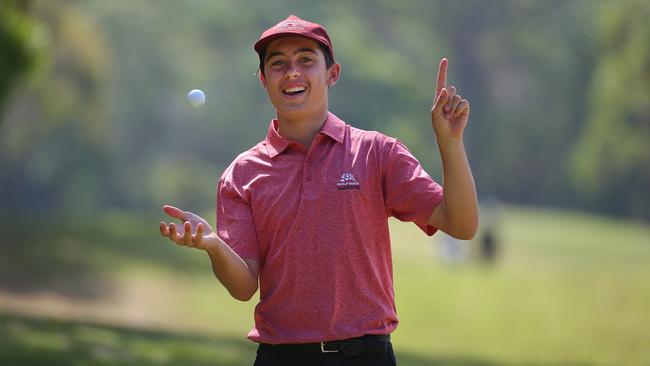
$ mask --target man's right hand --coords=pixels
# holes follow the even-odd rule
[[[242,301],[248,301],[256,292],[258,288],[258,264],[256,259],[243,259],[219,238],[205,219],[191,212],[182,210],[172,206],[165,205],[163,209],[165,213],[173,218],[180,220],[182,224],[177,225],[173,223],[160,222],[160,235],[167,237],[178,245],[201,249],[207,252],[211,260],[213,271],[218,280],[222,283],[233,297]]]
[[[180,220],[183,224],[168,223],[161,221],[160,226],[160,231],[161,235],[167,237],[178,245],[193,247],[206,250],[211,246],[213,241],[209,239],[213,232],[212,228],[205,219],[189,211],[184,211],[173,206],[165,205],[162,210],[168,215],[176,219]]]

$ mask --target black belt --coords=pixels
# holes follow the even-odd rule
[[[325,353],[334,353],[339,352],[349,356],[357,356],[373,354],[387,354],[390,341],[390,335],[366,335],[361,337],[342,340],[316,343],[286,344],[279,344],[275,345],[262,343],[259,346],[260,350],[298,350]]]

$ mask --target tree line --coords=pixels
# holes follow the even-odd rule
[[[333,39],[336,58],[343,66],[341,79],[331,92],[331,110],[355,126],[387,133],[404,141],[434,178],[442,179],[429,120],[437,61],[442,57],[450,58],[450,80],[473,105],[465,140],[480,196],[514,203],[585,209],[616,215],[650,220],[650,21],[650,3],[642,0],[600,1],[440,1],[278,2],[230,1],[185,3],[170,1],[26,1],[4,0],[0,1],[0,170],[0,185],[7,196],[3,207],[34,212],[88,212],[108,208],[149,210],[171,200],[187,207],[210,208],[213,204],[216,179],[235,155],[262,139],[273,113],[256,77],[257,59],[251,46],[261,31],[291,13],[325,24]],[[184,99],[186,92],[197,87],[207,92],[207,105],[194,110]]]

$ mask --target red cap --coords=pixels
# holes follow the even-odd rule
[[[306,37],[314,40],[324,45],[329,52],[330,56],[334,59],[333,46],[325,28],[321,25],[304,20],[294,15],[290,15],[290,16],[262,33],[258,41],[254,44],[254,48],[257,53],[261,54],[269,43],[274,40],[286,36],[297,35]]]

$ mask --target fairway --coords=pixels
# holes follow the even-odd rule
[[[393,337],[399,365],[650,365],[650,227],[636,223],[570,212],[511,207],[504,210],[499,232],[500,254],[495,265],[482,265],[473,257],[463,264],[450,265],[440,262],[438,254],[439,236],[426,237],[414,225],[391,221],[397,306],[401,322]],[[251,326],[254,301],[245,304],[232,299],[213,278],[206,254],[172,245],[157,235],[157,217],[145,218],[117,213],[104,217],[104,224],[72,220],[2,220],[0,255],[0,364],[5,365],[251,365],[255,346],[243,338]],[[35,224],[42,230],[22,230]]]

